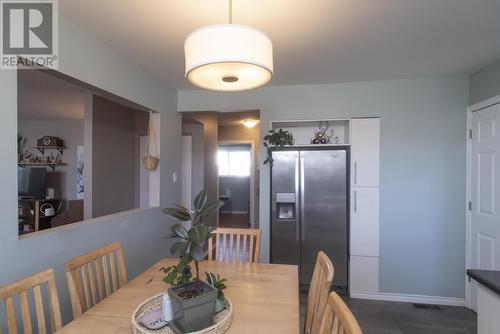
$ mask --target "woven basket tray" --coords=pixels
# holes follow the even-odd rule
[[[139,323],[138,320],[143,314],[162,307],[163,301],[163,293],[150,298],[137,307],[137,308],[133,314],[131,321],[132,333],[137,334],[176,334],[172,328],[168,325],[160,329],[154,330],[148,329]],[[220,312],[214,315],[213,321],[213,325],[200,331],[192,332],[190,334],[221,334],[227,331],[231,324],[233,316],[233,305],[229,299],[225,298],[226,302],[226,308]]]

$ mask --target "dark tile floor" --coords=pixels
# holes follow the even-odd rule
[[[477,333],[476,320],[476,314],[473,312],[463,307],[440,306],[439,309],[425,309],[415,308],[413,304],[407,303],[376,301],[356,299],[346,299],[346,302],[357,319],[362,329],[364,334],[457,334],[472,334]],[[300,296],[300,305],[301,327],[304,321],[307,297],[307,291],[301,291]]]

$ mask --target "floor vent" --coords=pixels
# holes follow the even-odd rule
[[[441,309],[439,305],[428,304],[424,304],[414,303],[412,304],[415,308],[424,309],[428,309],[441,310]]]

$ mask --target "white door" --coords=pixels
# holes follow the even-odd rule
[[[353,119],[351,122],[351,159],[352,163],[351,178],[351,185],[356,186],[379,187],[379,165],[380,143],[380,120],[377,118],[368,118],[366,119]]]
[[[182,151],[181,174],[181,205],[191,209],[192,197],[192,135],[182,135]]]
[[[379,256],[379,187],[352,187],[351,195],[350,218],[350,254],[358,256]]]
[[[500,165],[495,162],[500,159],[500,137],[496,133],[497,122],[500,118],[500,105],[496,105],[474,112],[472,116],[471,167],[471,201],[470,268],[474,269],[495,270],[500,270],[500,216],[497,212],[500,208],[500,182],[496,182],[496,178],[500,178]],[[471,280],[469,292],[470,307],[477,310],[477,293],[475,280]]]

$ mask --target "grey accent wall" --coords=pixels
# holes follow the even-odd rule
[[[120,241],[123,245],[129,279],[133,278],[161,258],[169,256],[170,241],[163,237],[168,234],[171,223],[159,208],[143,209],[107,217],[22,239],[17,237],[17,167],[16,163],[17,149],[17,71],[0,71],[0,98],[2,109],[0,152],[4,163],[0,165],[0,213],[2,217],[0,224],[0,286],[47,268],[53,268],[55,272],[64,324],[72,318],[70,301],[64,271],[64,261],[94,249],[115,241]],[[59,20],[59,70],[66,74],[161,113],[161,160],[160,164],[161,180],[161,206],[164,207],[180,201],[180,183],[172,183],[172,173],[180,170],[180,158],[181,136],[181,119],[176,110],[176,91],[153,75],[112,49],[107,45],[61,16]],[[0,326],[5,326],[6,322],[0,317]]]
[[[92,206],[92,218],[99,217],[136,208],[136,162],[138,158],[136,148],[135,115],[138,111],[128,108],[95,95],[93,99],[92,148],[92,181],[93,185]]]
[[[270,120],[314,119],[352,117],[381,117],[380,278],[380,288],[381,292],[457,297],[464,297],[465,235],[465,225],[466,107],[468,103],[468,77],[445,77],[322,85],[271,86],[248,92],[230,94],[201,91],[178,91],[178,111],[216,110],[220,111],[251,110],[259,109],[261,120],[261,136],[269,130]],[[269,166],[261,166],[260,184],[261,194],[260,226],[262,230],[262,261],[269,261]],[[265,151],[260,150],[260,162],[264,161]]]
[[[47,187],[53,187],[55,190],[55,196],[64,200],[77,200],[76,179],[77,145],[83,145],[84,138],[83,135],[84,125],[83,120],[78,120],[70,119],[64,120],[38,120],[30,121],[26,120],[18,122],[19,132],[22,136],[27,138],[26,149],[38,156],[43,156],[40,152],[31,147],[37,145],[37,139],[47,135],[56,136],[64,140],[66,149],[63,152],[62,161],[68,165],[58,167],[53,171],[47,168]],[[47,150],[45,153],[46,156],[51,154],[56,155],[60,153],[56,150]]]
[[[500,95],[500,59],[494,63],[474,73],[470,76],[469,91],[469,105],[472,105],[498,95]]]

